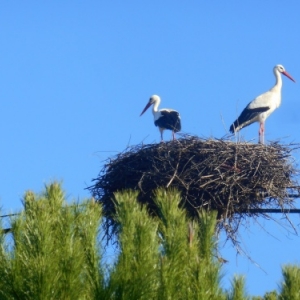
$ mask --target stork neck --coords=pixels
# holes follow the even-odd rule
[[[159,99],[158,101],[156,101],[153,105],[152,110],[153,114],[157,112],[158,112],[158,107],[160,103]]]
[[[276,82],[274,87],[272,88],[281,89],[282,85],[282,80],[281,73],[277,70],[275,70],[274,73],[276,78]]]

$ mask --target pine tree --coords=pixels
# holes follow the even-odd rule
[[[11,220],[12,230],[12,239],[2,236],[0,254],[0,295],[5,299],[90,299],[101,295],[103,275],[99,267],[100,257],[96,244],[98,229],[100,224],[101,206],[91,201],[84,201],[83,203],[66,205],[63,192],[59,184],[55,183],[45,187],[45,191],[40,197],[29,191],[24,196],[24,209],[19,216]]]

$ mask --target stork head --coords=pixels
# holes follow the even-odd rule
[[[152,95],[149,100],[144,109],[140,115],[140,116],[144,114],[147,109],[153,104],[155,103],[159,103],[160,101],[160,97],[157,95]]]
[[[277,65],[274,68],[274,74],[277,71],[284,75],[294,82],[296,81],[292,78],[292,77],[285,69],[283,66],[284,65],[279,65],[281,64]]]

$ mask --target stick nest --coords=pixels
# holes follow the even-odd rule
[[[94,198],[102,204],[104,214],[107,220],[106,229],[114,225],[113,216],[115,211],[113,199],[115,192],[128,189],[139,191],[138,201],[148,206],[150,213],[156,213],[156,207],[153,200],[155,189],[160,188],[176,188],[182,193],[182,205],[191,217],[197,217],[199,208],[218,211],[219,225],[231,234],[237,230],[241,219],[246,216],[256,216],[262,213],[262,208],[289,208],[293,207],[295,196],[299,194],[299,186],[295,179],[299,172],[295,167],[291,152],[300,145],[281,145],[277,142],[266,145],[247,143],[237,143],[226,140],[217,140],[203,139],[193,136],[187,136],[178,140],[159,144],[140,145],[128,148],[114,157],[107,159],[98,177],[93,180],[94,184],[88,188],[91,192]]]

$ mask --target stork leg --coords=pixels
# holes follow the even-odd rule
[[[172,133],[173,141],[176,140],[175,132],[173,130]]]
[[[260,123],[259,134],[259,142],[260,144],[264,144],[264,133],[265,129],[264,126],[264,122],[262,122]]]
[[[163,143],[164,142],[163,139],[163,130],[165,129],[159,128],[161,136],[161,142]]]

